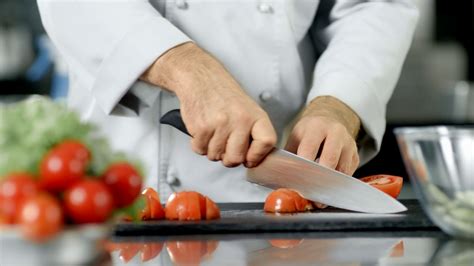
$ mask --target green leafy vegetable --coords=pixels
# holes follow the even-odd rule
[[[14,104],[0,105],[0,178],[12,172],[28,172],[35,175],[38,174],[38,167],[42,158],[50,148],[64,140],[69,139],[79,140],[88,147],[92,154],[92,160],[88,170],[88,174],[95,176],[101,175],[109,164],[116,161],[128,161],[125,155],[121,153],[113,152],[106,139],[96,136],[96,127],[89,123],[81,122],[79,116],[75,113],[67,109],[64,104],[53,102],[45,97],[35,96],[27,100]],[[140,165],[135,162],[138,169],[141,169]]]

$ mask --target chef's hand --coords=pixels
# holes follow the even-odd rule
[[[318,156],[320,164],[339,171],[349,175],[353,174],[359,165],[359,158],[355,140],[360,128],[360,119],[350,108],[336,98],[329,96],[322,96],[315,99],[308,105],[294,127],[289,138],[286,148],[287,150],[305,158],[314,161]]]
[[[182,117],[187,129],[193,137],[191,141],[193,150],[198,154],[205,155],[212,161],[221,160],[226,167],[233,167],[244,163],[248,167],[255,167],[270,152],[277,140],[277,136],[269,118],[265,111],[247,95],[236,81],[220,62],[193,43],[186,43],[171,49],[163,55],[142,75],[141,79],[175,93],[179,99]]]

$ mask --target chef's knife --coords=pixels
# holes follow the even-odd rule
[[[305,198],[314,201],[323,203],[335,207],[354,211],[370,213],[395,213],[408,210],[401,203],[377,189],[357,179],[334,170],[325,167],[315,162],[305,159],[294,154],[278,148],[274,148],[258,166],[247,170],[247,181],[274,189],[281,188],[288,188],[296,190]],[[171,125],[186,134],[190,135],[187,130],[181,116],[180,110],[176,109],[167,113],[160,119],[160,123]]]

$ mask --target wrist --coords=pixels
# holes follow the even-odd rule
[[[360,119],[356,113],[348,106],[344,103],[336,98],[331,96],[319,96],[312,100],[308,105],[303,115],[313,115],[330,117],[340,122],[347,130],[352,137],[356,139],[361,127],[361,123]]]

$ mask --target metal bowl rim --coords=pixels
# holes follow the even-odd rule
[[[474,126],[421,126],[419,127],[399,127],[394,129],[394,132],[397,137],[414,137],[423,139],[443,136],[454,137],[461,137],[465,136],[470,137],[474,137]]]

